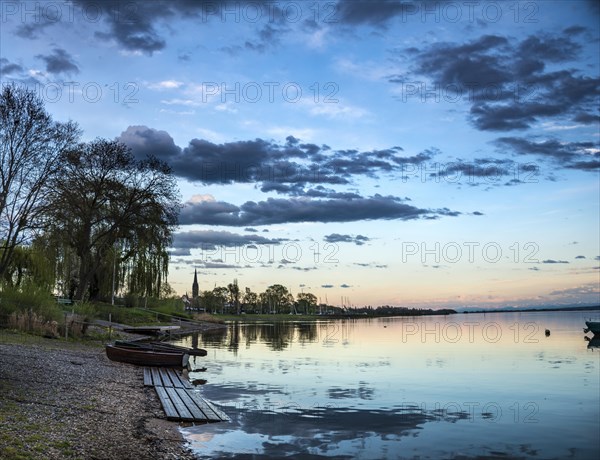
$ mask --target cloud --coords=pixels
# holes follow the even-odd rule
[[[558,290],[551,291],[548,295],[558,295],[571,297],[572,296],[587,295],[598,296],[600,293],[600,289],[597,284],[590,284],[586,285],[580,286]]]
[[[218,247],[235,247],[249,245],[260,245],[269,244],[276,245],[288,240],[282,239],[269,239],[259,235],[244,235],[223,231],[206,230],[202,231],[196,231],[180,232],[175,234],[172,246],[175,250],[174,255],[190,255],[190,249],[213,250]]]
[[[370,238],[362,235],[356,235],[356,236],[333,233],[324,237],[324,241],[331,243],[348,242],[353,243],[357,245],[362,245],[366,242],[370,241]]]
[[[335,19],[343,24],[354,25],[367,24],[380,27],[384,27],[390,20],[396,16],[410,13],[414,7],[414,2],[395,0],[379,1],[373,2],[361,0],[353,0],[351,1],[338,1],[335,7],[336,14]]]
[[[341,284],[340,287],[343,288],[351,288],[352,286],[345,283],[343,284]]]
[[[405,164],[419,165],[431,159],[438,152],[429,150],[407,157],[400,146],[364,151],[354,149],[334,150],[328,146],[302,142],[293,136],[288,136],[284,144],[258,138],[253,140],[215,143],[202,139],[192,139],[186,148],[179,148],[167,132],[143,126],[130,126],[117,138],[131,148],[136,157],[141,158],[151,154],[168,163],[176,175],[182,178],[207,184],[259,183],[263,192],[275,192],[281,194],[319,198],[359,198],[358,194],[333,190],[323,185],[348,185],[356,178],[362,177],[377,178],[384,174],[400,173]]]
[[[547,260],[543,260],[542,263],[547,264],[568,264],[569,262],[564,260],[560,260],[548,259]]]
[[[547,160],[551,160],[565,168],[592,171],[600,168],[600,144],[586,141],[572,142],[565,142],[553,138],[538,142],[520,137],[500,137],[493,142],[500,148],[507,148],[511,151],[519,155],[534,155]]]
[[[574,258],[576,259],[586,259],[586,257],[582,255],[579,255]]]
[[[18,26],[15,33],[19,37],[32,40],[40,37],[41,33],[48,27],[59,22],[60,18],[56,17],[52,17],[53,11],[57,11],[51,7],[41,7],[36,2],[35,6],[31,10],[27,11],[29,17],[27,21],[23,21]]]
[[[161,23],[175,16],[185,19],[194,19],[201,24],[210,21],[223,20],[229,15],[238,13],[247,5],[254,10],[258,8],[264,25],[258,29],[254,38],[246,40],[244,49],[262,52],[280,43],[281,37],[289,31],[286,19],[280,7],[267,0],[250,0],[244,1],[214,0],[209,2],[201,1],[162,1],[158,0],[131,3],[126,6],[119,0],[109,0],[102,3],[102,18],[107,26],[107,30],[94,33],[97,39],[114,42],[123,50],[151,55],[166,48],[167,44],[166,40],[158,30]],[[74,0],[75,4],[82,8],[92,10],[98,8],[96,0]],[[224,47],[232,53],[238,52],[243,48],[238,45]]]
[[[128,51],[139,52],[150,55],[166,47],[166,42],[158,33],[155,28],[155,22],[162,20],[175,14],[172,8],[175,3],[158,1],[146,2],[136,2],[124,7],[121,1],[110,0],[102,3],[102,18],[108,26],[108,31],[95,32],[95,37],[102,40],[115,42],[122,48]],[[86,11],[89,10],[94,11],[98,8],[96,0],[74,0],[74,3]]]
[[[18,74],[23,72],[24,68],[19,64],[11,63],[8,59],[4,58],[0,58],[0,75],[9,75],[14,73]]]
[[[322,287],[321,288],[329,289],[334,287],[334,285],[330,284],[324,284],[320,286]]]
[[[589,75],[574,65],[556,71],[552,65],[559,63],[576,62],[582,48],[572,30],[561,34],[539,33],[528,36],[520,41],[497,35],[485,35],[465,43],[445,42],[404,50],[405,54],[412,56],[414,67],[410,75],[397,75],[390,77],[389,82],[405,85],[415,76],[421,75],[431,79],[433,85],[443,89],[448,97],[465,100],[471,105],[469,119],[477,129],[485,131],[500,131],[521,130],[529,128],[542,119],[580,119],[594,116],[600,89],[600,79],[596,74]]]
[[[378,268],[382,268],[384,269],[388,267],[389,266],[385,264],[367,263],[361,263],[355,262],[354,265],[362,267]]]
[[[208,201],[197,203],[186,203],[180,214],[180,223],[184,225],[189,224],[219,225],[228,226],[254,226],[284,223],[311,222],[347,222],[365,220],[390,219],[409,220],[422,218],[433,219],[443,216],[459,216],[459,212],[445,208],[434,210],[421,209],[404,203],[402,199],[391,196],[382,196],[377,194],[371,197],[348,200],[339,199],[321,200],[314,200],[301,198],[281,199],[270,198],[265,201],[256,202],[250,201],[238,206],[226,202]]]
[[[47,55],[37,55],[36,58],[43,60],[45,63],[47,72],[54,74],[75,74],[79,73],[79,69],[71,55],[63,49],[59,48],[53,49],[51,54]]]

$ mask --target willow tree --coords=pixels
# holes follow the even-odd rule
[[[130,290],[139,295],[152,295],[160,292],[160,287],[167,271],[168,256],[166,249],[170,244],[180,208],[179,194],[174,177],[166,164],[152,157],[142,161],[136,161],[129,148],[119,142],[98,139],[66,153],[63,157],[62,176],[52,184],[53,191],[52,202],[49,212],[53,233],[66,242],[78,258],[78,270],[73,291],[75,299],[108,297],[113,276],[120,280],[127,278]],[[117,276],[115,269],[122,275]]]

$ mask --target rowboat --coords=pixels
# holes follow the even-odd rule
[[[189,354],[179,351],[160,351],[144,349],[129,348],[109,344],[105,346],[107,356],[110,360],[143,366],[174,367],[186,367],[189,359]]]
[[[186,353],[191,356],[207,356],[207,350],[203,349],[197,349],[179,346],[163,342],[153,342],[131,341],[116,341],[115,345],[119,347],[155,351],[161,351],[170,352],[172,351]]]
[[[596,335],[600,335],[600,321],[593,321],[589,320],[591,321],[585,321],[587,328],[584,329],[584,333],[591,332]]]

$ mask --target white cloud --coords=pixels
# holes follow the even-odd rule
[[[153,89],[159,90],[168,89],[176,89],[182,86],[183,82],[178,81],[174,80],[166,80],[155,83],[149,83],[147,84],[148,88]]]

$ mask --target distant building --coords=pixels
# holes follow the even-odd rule
[[[199,286],[197,278],[197,271],[195,268],[194,278],[192,286],[192,297],[193,299],[197,299],[199,296]]]

